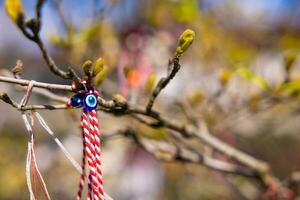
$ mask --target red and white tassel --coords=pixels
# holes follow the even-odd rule
[[[88,199],[93,200],[104,200],[104,195],[102,175],[100,156],[100,137],[98,123],[97,114],[95,110],[91,111],[84,111],[82,114],[82,121],[81,121],[83,140],[83,151],[82,175],[81,173],[79,188],[76,199],[79,200],[81,199],[83,188],[84,190],[85,174],[84,176],[85,169],[85,165],[86,159],[89,165],[88,188]]]
[[[102,173],[101,156],[101,150],[100,152],[101,146],[100,136],[99,125],[97,116],[97,112],[94,110],[88,112],[90,121],[91,133],[93,136],[93,143],[94,145],[96,162],[95,163],[97,171],[97,177],[99,184],[99,188],[98,188],[100,195],[101,198],[99,199],[103,200],[104,198],[103,180]]]

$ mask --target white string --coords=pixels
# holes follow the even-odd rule
[[[25,101],[25,95],[24,95],[21,100],[18,106],[19,110],[24,103]]]
[[[33,159],[35,166],[35,168],[39,176],[45,190],[45,192],[49,200],[51,200],[50,196],[47,189],[45,182],[37,166],[36,161],[35,155],[33,147],[33,131],[32,127],[29,122],[26,115],[23,112],[22,117],[24,122],[27,130],[30,135],[29,134],[28,147],[28,151],[26,165],[26,175],[27,183],[30,195],[30,199],[33,200],[34,200],[34,194],[32,190],[31,177],[30,169],[31,167],[31,163],[32,159]]]
[[[113,200],[108,194],[104,193],[104,200]]]
[[[23,112],[22,114],[22,118],[25,124],[26,128],[30,135],[31,135],[32,131],[31,125],[30,124],[25,114]]]
[[[31,145],[29,141],[28,144],[28,150],[26,164],[26,176],[27,184],[30,195],[30,200],[34,200],[34,195],[32,190],[31,177],[30,169],[31,159],[30,150],[31,152]]]
[[[81,166],[78,163],[67,150],[60,141],[55,135],[54,133],[49,127],[43,118],[38,112],[34,112],[38,120],[43,127],[48,133],[50,135],[51,135],[56,143],[60,148],[64,154],[71,163],[79,173],[83,173],[82,172]]]
[[[26,179],[28,188],[30,195],[30,200],[34,200],[34,195],[32,190],[31,177],[30,169],[31,163],[31,153],[30,155],[31,149],[31,142],[29,139],[28,144],[28,149],[26,163]],[[32,130],[27,118],[25,114],[23,112],[22,117],[24,122],[27,130],[31,135],[32,131]]]

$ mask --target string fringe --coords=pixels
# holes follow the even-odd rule
[[[36,174],[41,188],[47,200],[51,199],[47,189],[46,186],[45,182],[38,168],[36,161],[34,150],[34,133],[33,129],[34,121],[32,114],[31,115],[31,125],[29,122],[25,113],[23,113],[22,116],[24,123],[29,134],[28,143],[28,150],[26,162],[26,175],[27,185],[29,190],[30,196],[30,200],[38,199],[35,197],[37,196],[35,192],[36,190],[34,186],[34,192],[32,189],[32,185],[31,180],[32,178],[34,182],[35,180],[35,172]]]

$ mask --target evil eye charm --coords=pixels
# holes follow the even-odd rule
[[[74,107],[79,108],[83,106],[83,98],[81,94],[77,94],[73,96],[70,101],[71,106]]]
[[[94,94],[87,94],[84,98],[83,104],[84,104],[85,109],[90,111],[91,110],[95,110],[97,106],[98,102],[97,100],[97,96]]]

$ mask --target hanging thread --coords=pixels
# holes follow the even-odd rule
[[[36,200],[37,198],[37,192],[36,183],[37,181],[44,195],[46,200],[50,200],[51,199],[42,176],[39,170],[37,165],[36,160],[34,149],[34,119],[32,113],[30,114],[31,122],[32,123],[29,122],[25,113],[23,113],[22,116],[24,122],[27,130],[29,134],[28,145],[28,150],[26,162],[26,174],[27,184],[30,194],[30,199],[32,200]],[[32,190],[32,185],[31,181],[33,181],[33,188]]]

